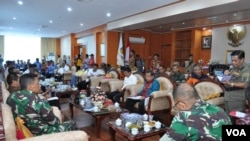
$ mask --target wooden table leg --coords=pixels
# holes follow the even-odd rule
[[[111,127],[109,127],[109,132],[111,139],[111,141],[115,141],[115,137],[116,131]]]
[[[96,124],[97,132],[96,130],[97,138],[101,137],[100,136],[101,124],[103,119],[105,118],[101,116],[96,116],[96,121],[95,119]]]
[[[70,101],[69,103],[69,107],[71,115],[71,118],[73,118],[73,105]]]

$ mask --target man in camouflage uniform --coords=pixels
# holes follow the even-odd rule
[[[185,82],[186,80],[185,75],[179,71],[179,65],[178,64],[174,64],[172,67],[172,71],[170,77],[178,84],[182,82]]]
[[[54,115],[51,108],[49,104],[46,100],[41,98],[37,95],[40,91],[40,85],[38,81],[38,78],[33,74],[25,74],[20,77],[20,80],[21,90],[17,92],[12,93],[7,99],[7,103],[11,108],[15,119],[18,116],[22,118],[24,120],[25,124],[34,136],[35,135],[50,134],[50,133],[67,131],[74,130],[76,129],[76,125],[73,121],[69,121],[61,123],[60,122],[58,118]]]
[[[212,105],[201,100],[199,96],[195,90],[191,85],[185,83],[178,86],[173,96],[175,103],[174,109],[179,111],[174,118],[169,129],[166,133],[159,141],[179,141],[186,140],[190,141],[205,140],[222,140],[222,125],[231,124],[230,118],[228,116],[222,109],[214,105]]]
[[[224,97],[225,103],[225,109],[227,113],[229,113],[234,110],[241,111],[243,112],[246,108],[245,95],[245,87],[246,89],[249,85],[250,79],[250,66],[245,63],[244,62],[245,56],[245,52],[241,50],[236,50],[231,53],[232,66],[234,67],[230,70],[231,71],[227,70],[223,73],[226,75],[231,75],[231,79],[229,81],[223,82],[225,86],[225,93]]]

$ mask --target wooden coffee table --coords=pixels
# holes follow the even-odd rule
[[[157,135],[163,136],[166,132],[168,129],[167,127],[163,127],[159,129],[157,129],[153,128],[152,130],[148,132],[144,132],[143,129],[140,129],[138,134],[136,135],[132,135],[129,129],[126,128],[122,126],[118,126],[114,123],[116,122],[108,122],[107,124],[109,127],[109,133],[111,137],[111,139],[112,141],[116,141],[115,136],[116,132],[117,133],[125,137],[130,141],[140,141],[144,138],[145,138]]]
[[[100,136],[101,124],[104,119],[108,117],[114,118],[115,119],[119,117],[121,113],[125,113],[130,111],[127,111],[129,110],[123,109],[119,112],[110,112],[110,111],[106,109],[102,109],[98,112],[96,112],[84,111],[84,110],[79,104],[75,104],[72,100],[70,101],[69,102],[69,106],[71,113],[71,117],[73,117],[73,106],[75,106],[75,107],[80,109],[85,112],[92,116],[95,120],[95,124],[97,129],[96,130],[96,135],[98,139]]]

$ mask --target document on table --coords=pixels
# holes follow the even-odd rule
[[[222,76],[217,76],[217,78],[218,78],[220,82],[229,81],[231,78],[231,76],[224,75]]]
[[[47,99],[49,101],[55,100],[58,100],[58,97],[52,97]]]
[[[145,98],[142,96],[131,96],[127,98],[137,100],[140,100]]]

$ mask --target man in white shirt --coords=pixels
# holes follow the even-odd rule
[[[127,66],[121,69],[122,70],[125,77],[124,80],[123,85],[119,90],[112,92],[108,94],[108,98],[112,100],[114,102],[120,102],[120,99],[122,95],[122,91],[126,88],[126,86],[134,84],[137,84],[137,80],[136,76],[133,75],[130,68]]]
[[[77,86],[78,89],[81,90],[85,89],[85,91],[88,87],[89,83],[89,78],[91,77],[95,77],[104,76],[105,74],[105,72],[103,70],[99,69],[98,68],[98,64],[94,64],[93,68],[86,70],[87,75],[87,79],[85,79],[85,80],[78,83]]]
[[[68,65],[67,65],[63,62],[61,66],[58,70],[58,72],[60,75],[64,74],[64,73],[69,71],[70,69]]]

